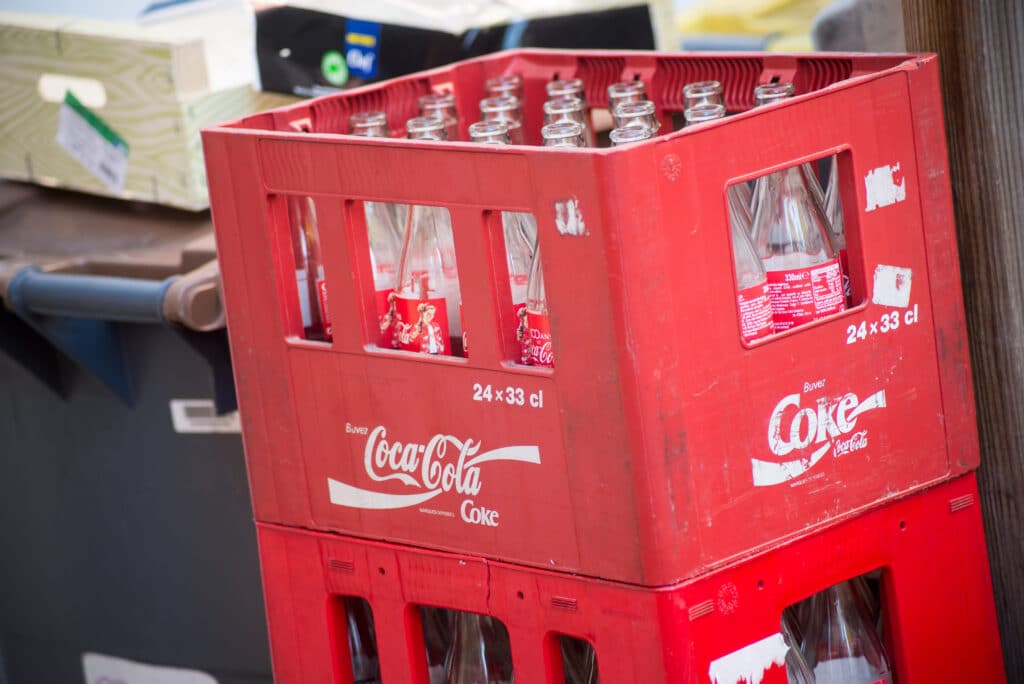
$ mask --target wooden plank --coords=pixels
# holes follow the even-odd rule
[[[1021,124],[1024,114],[1024,4],[1002,0],[903,0],[907,47],[913,51],[933,51],[939,54],[954,200],[976,398],[982,459],[978,477],[1008,682],[1024,682],[1024,545],[1024,289],[1024,195],[1019,186],[1024,173],[1024,146],[1021,142]],[[946,607],[956,611],[955,600]]]

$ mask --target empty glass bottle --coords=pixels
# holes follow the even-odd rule
[[[431,354],[452,355],[456,340],[461,345],[462,327],[459,312],[461,301],[450,215],[443,207],[414,205],[410,207],[408,225],[402,250],[396,290],[389,297],[389,311],[386,318],[393,327],[392,348]],[[407,121],[408,137],[419,140],[444,140],[444,122],[436,118],[420,117]]]
[[[839,169],[837,155],[831,158],[829,179],[825,193],[824,202],[825,212],[831,231],[831,238],[839,256],[843,277],[844,294],[850,304],[851,292],[848,257],[845,233],[845,222],[838,184]]]
[[[589,127],[589,123],[584,100],[574,96],[565,96],[549,99],[543,106],[545,124],[554,123],[560,121],[572,121],[580,124],[584,130],[584,138],[588,147],[593,145],[593,135]]]
[[[608,86],[607,90],[608,98],[608,110],[614,114],[616,106],[623,103],[645,100],[647,99],[646,87],[643,81],[637,80],[632,81],[625,81],[614,83]]]
[[[500,76],[486,79],[484,85],[484,91],[488,97],[507,96],[515,97],[519,103],[524,102],[523,82],[522,77],[518,74],[508,74]]]
[[[753,219],[752,240],[767,272],[776,333],[846,310],[839,263],[828,234],[829,229],[821,207],[809,186],[802,167],[795,166],[760,178],[756,192],[760,193],[757,212]]]
[[[501,121],[507,124],[511,144],[524,144],[524,139],[522,127],[522,117],[520,109],[520,100],[513,96],[502,95],[485,98],[479,103],[483,121]]]
[[[849,582],[841,582],[812,597],[810,621],[805,631],[804,652],[817,684],[892,684],[891,670],[884,648]]]
[[[801,640],[799,626],[795,623],[795,613],[788,608],[782,613],[781,624],[781,632],[785,642],[789,648],[785,657],[788,684],[816,684],[813,676],[801,649]]]
[[[380,680],[379,663],[372,614],[368,603],[362,599],[346,596],[344,602],[346,612],[349,644],[353,674],[354,684],[379,684]]]
[[[451,649],[447,655],[445,684],[512,684],[514,680],[513,669],[507,633],[503,625],[487,616],[466,612],[456,612],[455,617],[455,631]]]
[[[772,334],[775,328],[767,275],[763,264],[750,240],[749,215],[739,196],[733,192],[727,193],[729,205],[729,214],[737,291],[737,301],[740,320],[741,336],[744,341],[750,342]]]
[[[561,636],[559,640],[560,642],[564,675],[566,684],[599,684],[599,677],[596,656],[594,649],[590,643],[584,640]]]
[[[306,196],[291,196],[288,200],[288,212],[292,235],[293,252],[295,260],[296,281],[305,339],[323,341],[331,341],[332,331],[327,305],[327,290],[319,241],[318,223],[313,198]]]
[[[514,313],[513,320],[518,322],[521,309],[525,306],[529,276],[537,230],[535,218],[531,213],[502,211],[502,219],[511,297]],[[469,127],[471,138],[474,142],[490,144],[508,144],[507,125],[502,121],[477,122]]]
[[[391,321],[387,317],[390,306],[388,299],[397,284],[399,259],[404,238],[404,224],[398,224],[395,217],[407,214],[407,206],[397,207],[389,203],[366,201],[364,205],[372,270],[374,278],[380,333],[377,345],[390,347],[392,338]],[[377,111],[355,113],[349,118],[350,134],[366,137],[389,137],[386,113]]]
[[[644,126],[650,129],[655,135],[660,127],[660,123],[657,118],[655,105],[650,100],[639,100],[630,102],[618,103],[613,111],[613,117],[616,128],[623,128],[633,126]]]
[[[421,96],[418,101],[421,116],[438,118],[444,121],[447,140],[459,140],[458,126],[459,120],[455,97],[451,92],[433,93]]]
[[[703,81],[686,84],[683,88],[684,105],[686,110],[702,104],[712,104],[723,105],[723,88],[721,82],[714,80]]]

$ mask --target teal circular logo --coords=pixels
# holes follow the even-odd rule
[[[345,84],[349,78],[349,70],[344,56],[338,50],[329,50],[323,54],[321,61],[321,71],[326,81],[333,86],[339,87]]]

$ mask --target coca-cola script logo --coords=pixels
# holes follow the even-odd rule
[[[885,390],[880,390],[862,400],[856,394],[849,392],[839,397],[820,397],[811,408],[802,406],[802,395],[798,393],[787,395],[776,405],[769,421],[767,438],[770,451],[777,457],[784,458],[792,454],[800,456],[784,460],[751,459],[754,486],[769,486],[781,484],[804,474],[816,465],[830,450],[834,450],[834,457],[841,457],[865,448],[868,444],[867,429],[854,433],[859,417],[867,411],[886,407]],[[824,382],[814,383],[823,387]]]
[[[539,447],[535,446],[509,446],[481,452],[481,442],[471,439],[460,439],[452,435],[436,434],[425,443],[390,441],[385,426],[378,426],[369,431],[364,451],[363,463],[367,477],[376,482],[396,481],[407,487],[414,489],[416,493],[390,493],[361,488],[328,477],[329,500],[336,505],[366,509],[396,509],[419,505],[451,490],[466,497],[478,496],[483,487],[481,465],[496,461],[515,461],[540,465]],[[462,518],[473,523],[472,502],[467,506],[464,501]],[[345,431],[351,434],[365,434],[365,428],[348,425]],[[475,514],[482,519],[488,516]]]

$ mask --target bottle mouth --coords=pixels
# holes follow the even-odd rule
[[[584,103],[580,98],[573,96],[560,96],[551,99],[544,103],[543,108],[543,112],[547,115],[563,114],[580,112],[584,111]]]
[[[359,135],[363,131],[370,129],[377,129],[383,127],[386,131],[387,127],[387,117],[385,113],[381,111],[365,111],[352,114],[349,118],[349,126],[352,134]]]
[[[418,98],[418,103],[421,109],[431,107],[435,108],[446,107],[456,107],[456,102],[454,94],[450,92],[443,92],[439,93],[429,93]]]
[[[789,82],[759,85],[754,89],[755,101],[757,106],[769,104],[792,97],[795,93],[795,88],[793,84]]]
[[[722,85],[719,81],[713,80],[708,80],[691,83],[684,86],[683,91],[684,97],[701,97],[716,94],[720,95],[723,91]]]
[[[561,79],[548,82],[546,86],[546,90],[548,97],[553,99],[557,97],[568,96],[573,96],[582,97],[584,90],[584,84],[581,79],[576,78],[572,79]]]
[[[445,123],[443,120],[433,117],[416,117],[409,119],[406,123],[406,128],[409,138],[418,139],[423,139],[446,140]]]
[[[508,95],[521,98],[522,94],[522,77],[517,74],[509,74],[505,75],[486,79],[484,83],[484,91],[489,94],[496,95]]]
[[[502,121],[481,121],[470,125],[468,130],[471,142],[491,144],[509,144],[509,128],[506,122]]]
[[[622,128],[616,128],[611,131],[609,135],[609,139],[613,146],[619,146],[644,141],[652,138],[654,133],[647,125],[635,125]]]
[[[519,107],[519,99],[513,95],[501,95],[486,98],[480,101],[480,109],[482,113],[507,112],[518,111]]]
[[[583,138],[584,130],[582,125],[576,122],[561,121],[544,125],[541,131],[544,142],[544,146],[573,146],[571,147],[581,146]]]
[[[638,96],[645,97],[646,92],[646,88],[642,81],[624,81],[611,84],[607,90],[609,98],[615,99],[627,96]]]
[[[704,103],[687,108],[684,112],[684,117],[687,124],[693,124],[720,119],[724,117],[726,113],[725,106],[718,104]]]

